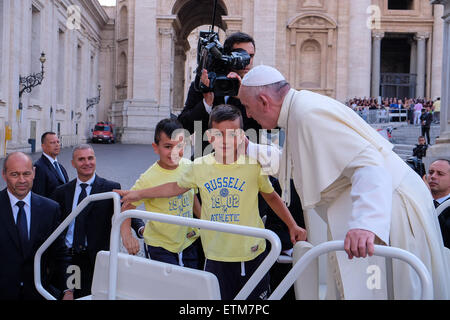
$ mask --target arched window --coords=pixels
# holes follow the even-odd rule
[[[321,47],[319,43],[315,40],[307,40],[302,43],[300,50],[299,77],[299,87],[308,88],[317,88],[321,87]]]
[[[126,6],[123,6],[120,11],[119,20],[119,38],[121,39],[128,38],[128,11]]]
[[[123,87],[127,85],[128,75],[127,61],[127,57],[125,53],[123,52],[122,52],[119,58],[118,67],[118,85]]]

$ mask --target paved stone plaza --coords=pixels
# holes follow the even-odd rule
[[[97,174],[107,179],[121,183],[122,189],[127,189],[131,188],[138,177],[142,173],[152,164],[157,160],[157,155],[154,153],[151,145],[133,145],[111,144],[91,144],[96,152],[97,162]],[[70,180],[76,178],[76,170],[71,166],[72,148],[63,148],[57,160],[67,169]],[[34,161],[41,157],[42,153],[38,152],[31,155]],[[1,178],[0,185],[1,190],[6,187],[5,181]],[[0,163],[2,167],[4,159],[0,159]]]

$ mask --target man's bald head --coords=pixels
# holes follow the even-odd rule
[[[3,165],[2,176],[6,182],[8,191],[15,197],[20,200],[24,199],[32,189],[35,174],[33,166],[31,157],[21,152],[15,152],[8,155],[5,160]]]
[[[14,161],[15,159],[19,159],[28,160],[31,169],[33,166],[32,162],[32,158],[28,155],[22,152],[13,152],[9,154],[8,154],[5,159],[3,165],[2,172],[6,174],[8,162],[10,161]]]

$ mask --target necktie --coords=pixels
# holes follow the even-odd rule
[[[439,205],[439,202],[435,200],[433,200],[433,202],[436,209]]]
[[[58,174],[64,183],[66,183],[66,180],[63,174],[57,161],[54,161],[53,164]]]
[[[26,214],[24,208],[25,202],[23,201],[19,201],[15,204],[17,205],[19,209],[17,217],[17,221],[16,223],[18,230],[20,240],[24,254],[26,253],[28,246],[28,232],[27,219]]]
[[[73,248],[77,251],[81,251],[85,246],[86,231],[85,224],[85,213],[84,211],[79,214],[75,220],[75,225],[73,243]],[[81,183],[80,186],[82,190],[81,191],[78,198],[77,205],[79,205],[82,200],[87,197],[87,194],[86,189],[89,185],[85,183]]]

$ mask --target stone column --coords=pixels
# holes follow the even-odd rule
[[[442,68],[442,64],[443,38],[443,30],[444,30],[442,17],[443,13],[443,5],[435,5],[434,10],[433,43],[431,62],[432,63],[431,80],[431,94],[430,98],[435,99],[441,96]]]
[[[416,93],[416,97],[425,98],[425,84],[426,62],[426,39],[430,36],[425,33],[417,33],[414,39],[417,41],[417,74]]]
[[[367,45],[371,40],[371,30],[367,25],[366,12],[371,3],[371,0],[359,0],[352,3],[349,9],[349,35],[348,58],[348,74],[350,75],[348,78],[348,90],[347,94],[348,98],[370,96],[370,73],[371,49]]]
[[[172,86],[174,70],[173,69],[173,57],[174,59],[173,40],[174,33],[172,27],[164,25],[165,26],[159,27],[160,49],[159,55],[160,61],[160,79],[159,102],[159,106],[169,114],[172,103]]]
[[[384,32],[377,31],[372,33],[372,84],[371,97],[378,97],[380,94],[380,90],[381,68],[381,41],[384,36]]]
[[[157,56],[158,58],[158,31],[156,23],[156,1],[144,0],[141,1],[135,1],[135,7],[133,11],[134,23],[133,35],[134,47],[129,52],[129,60],[132,65],[130,69],[131,74],[128,79],[132,79],[129,100],[117,101],[113,109],[113,113],[122,113],[122,128],[121,142],[127,144],[148,144],[153,141],[154,133],[154,129],[158,120],[169,116],[169,111],[159,109],[160,100],[159,102],[160,71]]]
[[[411,40],[410,42],[411,46],[410,61],[410,74],[417,74],[417,45],[415,41]]]
[[[450,105],[450,0],[432,0],[432,4],[444,4],[444,13],[443,17],[444,21],[443,51],[442,74],[441,110],[440,117],[441,118],[440,125],[440,133],[439,138],[436,139],[436,144],[429,148],[427,152],[427,156],[424,160],[425,167],[428,169],[430,164],[435,160],[441,158],[450,159],[450,111],[449,113]]]

